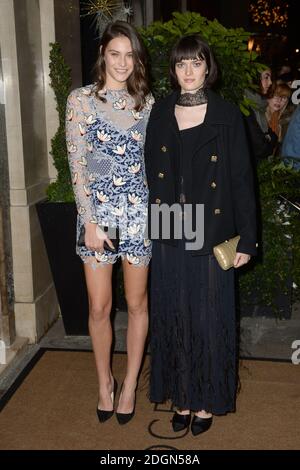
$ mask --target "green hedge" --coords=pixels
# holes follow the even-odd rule
[[[217,20],[211,21],[197,13],[188,12],[183,14],[175,12],[172,19],[165,23],[158,21],[145,28],[141,28],[140,31],[150,55],[151,69],[153,80],[153,90],[156,97],[163,97],[170,89],[168,78],[169,60],[170,51],[175,42],[182,36],[187,34],[198,33],[204,38],[211,47],[218,63],[220,74],[220,80],[218,84],[218,90],[224,98],[240,106],[241,111],[247,114],[250,102],[244,96],[244,91],[248,88],[253,89],[257,77],[264,66],[257,61],[257,54],[248,52],[247,46],[250,34],[241,28],[224,28]]]
[[[74,197],[69,168],[65,134],[65,117],[67,98],[69,94],[71,86],[71,69],[66,64],[62,54],[60,45],[57,43],[50,43],[50,71],[51,87],[53,88],[56,100],[56,108],[58,112],[59,120],[59,126],[57,131],[51,142],[51,153],[54,165],[57,171],[57,180],[49,185],[47,192],[48,200],[52,202],[70,202],[74,201]]]
[[[247,267],[243,268],[239,271],[240,299],[242,306],[252,304],[254,300],[257,304],[270,306],[276,315],[281,316],[276,300],[278,294],[289,294],[290,284],[293,283],[292,296],[293,302],[300,299],[300,222],[299,211],[281,197],[282,196],[291,201],[299,197],[300,179],[300,172],[284,165],[282,161],[274,157],[269,158],[258,163],[257,172],[259,195],[258,199],[260,207],[261,223],[261,241],[258,258],[254,260],[254,267],[251,262]]]

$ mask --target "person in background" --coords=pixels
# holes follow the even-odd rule
[[[278,84],[274,83],[271,87],[267,94],[267,107],[265,112],[265,116],[267,120],[268,125],[277,136],[278,140],[277,146],[273,153],[280,153],[280,146],[286,133],[289,122],[294,111],[295,107],[292,103],[288,103],[291,95],[291,90],[289,86],[285,84]]]
[[[292,72],[292,66],[286,61],[277,66],[276,71],[276,79],[280,79],[279,80],[283,77],[284,77],[288,74],[291,74]]]
[[[275,148],[276,148],[278,137],[269,126],[265,114],[267,105],[266,96],[272,84],[272,76],[271,69],[267,67],[260,75],[257,85],[258,91],[246,90],[244,95],[253,102],[253,106],[250,112],[249,116],[245,117],[246,127],[248,137],[252,156],[253,156],[254,163],[273,154]]]
[[[300,170],[300,105],[298,105],[292,116],[285,136],[283,142],[282,146],[281,155],[285,163],[290,165],[297,170]]]
[[[276,79],[276,84],[285,84],[292,88],[294,80],[294,75],[293,77],[292,73],[287,73],[282,75]]]

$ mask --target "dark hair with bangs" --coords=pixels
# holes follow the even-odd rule
[[[208,71],[203,87],[205,88],[209,88],[216,82],[218,74],[217,66],[212,52],[208,44],[203,40],[199,34],[194,34],[181,37],[174,46],[171,52],[170,61],[170,80],[173,88],[178,88],[179,86],[175,70],[176,63],[183,61],[181,60],[196,59],[202,59],[206,61]]]
[[[147,76],[147,55],[142,41],[139,35],[133,26],[124,21],[116,21],[107,26],[100,40],[98,58],[93,70],[95,77],[95,86],[93,90],[98,98],[103,101],[106,101],[104,96],[99,96],[98,92],[104,88],[106,79],[106,69],[104,57],[104,54],[108,44],[111,40],[117,37],[126,37],[130,40],[132,48],[134,64],[133,72],[132,73],[127,80],[127,87],[129,94],[135,99],[135,110],[141,110],[146,103],[146,97],[150,92]]]

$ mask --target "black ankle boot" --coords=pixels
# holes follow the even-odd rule
[[[202,433],[207,431],[211,426],[213,419],[213,417],[207,418],[202,418],[194,415],[191,426],[191,430],[193,435],[195,436]]]
[[[189,427],[191,416],[190,414],[182,415],[184,414],[179,414],[176,412],[175,412],[172,418],[172,427],[174,432],[178,432],[183,430]]]

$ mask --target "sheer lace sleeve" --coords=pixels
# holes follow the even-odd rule
[[[153,106],[155,102],[154,96],[150,93],[149,93],[146,98],[146,104],[145,109],[146,113],[146,117],[147,123]]]
[[[82,110],[82,105],[81,101],[84,97],[79,94],[74,90],[68,97],[66,115],[66,137],[68,154],[68,158],[74,192],[78,213],[81,217],[84,223],[93,222],[95,220],[93,208],[90,198],[91,193],[90,189],[89,176],[86,156],[87,152],[85,136],[85,131],[86,133],[84,114]]]

